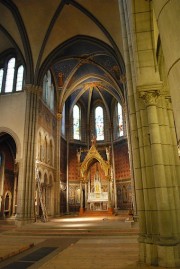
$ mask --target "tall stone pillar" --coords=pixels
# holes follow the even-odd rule
[[[35,220],[35,160],[37,132],[37,124],[38,102],[38,95],[40,91],[39,87],[32,85],[26,85],[26,110],[25,119],[24,138],[23,155],[23,159],[19,161],[19,171],[18,188],[17,211],[16,222],[17,220],[17,225],[25,223],[32,222]]]
[[[56,118],[57,118],[57,122],[56,139],[56,177],[54,189],[55,200],[54,203],[54,211],[56,216],[59,216],[60,214],[60,155],[61,137],[61,129],[62,115],[61,113],[57,113]]]
[[[84,210],[83,209],[83,193],[82,184],[82,180],[80,180],[80,213],[79,211],[80,215],[83,214]]]
[[[162,48],[165,61],[166,71],[166,75],[167,75],[170,87],[170,92],[172,100],[172,104],[174,113],[178,142],[180,139],[180,98],[180,93],[179,95],[180,87],[179,73],[180,63],[179,51],[180,37],[180,4],[179,0],[165,1],[153,0],[153,7],[157,22],[159,32],[161,41]]]
[[[170,174],[173,167],[170,168],[169,173],[167,173],[167,169],[166,155],[171,154],[171,152],[167,147],[163,137],[167,134],[162,134],[163,116],[160,112],[162,108],[160,107],[161,103],[159,101],[160,97],[160,85],[151,85],[152,90],[145,86],[139,87],[140,93],[140,97],[144,100],[146,108],[149,140],[150,147],[143,151],[146,157],[144,160],[145,173],[144,179],[146,187],[143,189],[145,206],[145,213],[147,221],[146,224],[146,234],[140,236],[139,240],[140,242],[140,260],[149,264],[167,267],[176,267],[180,265],[180,250],[179,237],[180,233],[179,212],[179,205],[177,205],[178,191],[171,180]],[[173,200],[176,196],[176,201]],[[147,88],[144,91],[143,88]]]
[[[13,195],[14,193],[13,198],[13,205],[12,212],[14,216],[16,213],[16,209],[17,205],[16,204],[17,196],[17,192],[18,178],[18,164],[16,161],[15,165],[14,174],[14,184]]]
[[[85,183],[85,209],[87,209],[87,204],[88,206],[87,202],[88,196],[88,184],[86,180]]]

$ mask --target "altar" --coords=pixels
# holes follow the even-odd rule
[[[91,192],[88,192],[88,197],[87,201],[88,205],[88,209],[91,211],[101,211],[108,210],[108,192],[104,192],[102,191],[101,178],[100,179],[98,168],[94,176],[93,184],[91,190]]]
[[[88,205],[88,209],[91,211],[107,211],[108,209],[108,192],[103,192],[101,193],[89,193],[88,195],[88,199],[87,201]]]
[[[109,149],[106,148],[106,156],[105,160],[97,150],[96,145],[93,140],[92,145],[83,161],[80,163],[81,158],[80,157],[81,152],[79,150],[78,155],[79,164],[80,186],[81,201],[80,206],[80,215],[88,212],[93,214],[93,212],[100,213],[101,211],[105,213],[112,212],[112,205],[111,201],[112,193],[112,183],[111,185],[112,180],[111,165],[109,154]]]

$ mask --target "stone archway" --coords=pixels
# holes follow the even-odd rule
[[[16,214],[17,202],[17,191],[18,179],[19,169],[18,164],[16,161],[16,157],[17,149],[15,141],[13,137],[7,133],[6,132],[2,132],[1,134],[0,132],[0,154],[1,158],[0,167],[0,217],[2,218],[11,217],[11,216]]]

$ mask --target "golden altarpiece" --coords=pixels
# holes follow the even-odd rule
[[[81,163],[81,151],[79,151],[77,155],[78,157],[78,168],[80,183],[80,214],[98,212],[104,212],[113,213],[112,207],[113,197],[114,190],[113,192],[113,177],[112,168],[110,160],[110,152],[109,148],[106,148],[106,154],[107,160],[104,160],[99,152],[96,147],[96,141],[92,139],[92,145],[83,161]]]

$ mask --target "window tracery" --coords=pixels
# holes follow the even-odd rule
[[[54,142],[52,137],[50,137],[48,133],[44,132],[43,128],[42,130],[41,128],[38,133],[38,137],[37,152],[37,160],[40,160],[38,161],[43,162],[48,164],[52,166],[53,166],[54,162]]]
[[[0,93],[10,93],[17,92],[21,91],[23,87],[24,77],[24,66],[21,64],[20,66],[15,56],[11,57],[12,58],[9,57],[1,60],[4,62],[2,67],[0,69]]]
[[[80,109],[78,105],[75,105],[73,108],[73,138],[79,140],[80,140]]]
[[[104,140],[104,123],[103,108],[101,106],[97,106],[95,110],[95,122],[96,138],[98,140]]]
[[[54,89],[55,91],[54,85],[52,81],[52,76],[50,71],[49,69],[45,75],[44,74],[43,83],[43,99],[48,106],[53,112],[54,109]]]
[[[117,112],[118,116],[118,132],[120,137],[123,136],[123,121],[122,106],[121,107],[120,103],[117,104],[117,108],[118,114]]]

